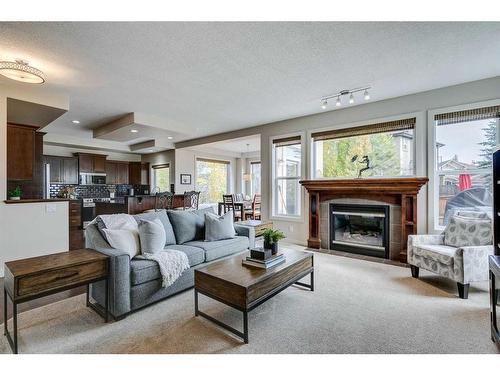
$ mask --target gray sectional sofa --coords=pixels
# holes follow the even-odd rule
[[[165,248],[180,250],[186,254],[191,268],[187,270],[169,288],[163,288],[160,271],[158,265],[155,261],[135,258],[131,259],[129,255],[119,249],[112,248],[103,236],[96,224],[89,225],[85,231],[85,237],[86,247],[96,250],[110,257],[109,310],[112,316],[116,319],[123,318],[129,313],[155,302],[192,287],[194,283],[194,269],[204,266],[209,263],[247,250],[249,246],[248,227],[234,225],[237,236],[229,239],[208,242],[204,240],[204,212],[213,212],[212,208],[193,211],[167,211],[149,212],[133,216],[137,221],[141,219],[150,220],[157,218],[162,222],[167,236]],[[91,296],[99,304],[104,307],[104,282],[99,282],[91,285]]]

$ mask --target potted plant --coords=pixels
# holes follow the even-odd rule
[[[20,186],[17,186],[14,190],[10,191],[9,192],[9,199],[14,200],[20,200],[22,192]]]
[[[263,233],[264,241],[264,248],[267,249],[271,249],[272,254],[274,255],[278,253],[279,247],[279,241],[282,239],[286,238],[286,237],[282,231],[277,230],[269,228],[270,229],[266,229]]]

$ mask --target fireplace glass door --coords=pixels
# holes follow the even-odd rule
[[[389,206],[367,205],[362,205],[354,204],[350,205],[340,204],[330,204],[330,227],[331,249],[344,251],[386,258],[388,257],[388,251],[389,235],[388,231],[389,217]]]

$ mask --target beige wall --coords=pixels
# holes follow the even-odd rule
[[[41,86],[32,86],[23,84],[15,85],[0,85],[0,276],[3,276],[3,263],[6,261],[68,250],[68,202],[50,203],[14,204],[8,205],[3,202],[7,195],[6,188],[6,171],[7,163],[6,159],[7,133],[7,97],[33,102],[66,110],[70,107],[67,96],[47,91]]]
[[[44,144],[44,155],[63,156],[72,156],[76,153],[80,152],[85,153],[92,153],[96,154],[107,155],[107,160],[130,161],[134,162],[141,161],[141,155],[139,154],[124,153],[99,150],[91,150],[83,148],[70,147],[62,146],[50,145]]]
[[[364,104],[278,122],[267,124],[228,133],[220,134],[196,140],[192,140],[176,144],[176,148],[185,147],[191,147],[197,144],[213,142],[256,134],[261,134],[262,187],[263,205],[263,217],[272,219],[276,227],[284,231],[290,240],[305,245],[308,231],[307,211],[308,213],[307,196],[303,191],[303,196],[305,201],[303,215],[300,221],[293,221],[271,218],[271,171],[270,138],[277,136],[300,132],[305,136],[305,169],[304,178],[310,178],[310,132],[317,129],[334,128],[360,125],[374,120],[390,118],[396,118],[410,114],[417,117],[416,142],[416,154],[417,174],[421,176],[427,176],[427,131],[428,125],[427,112],[433,109],[496,99],[500,99],[500,77],[492,78],[380,101],[375,101]],[[419,219],[418,228],[419,232],[427,232],[427,187],[420,192],[418,209]],[[376,98],[376,86],[371,97]]]

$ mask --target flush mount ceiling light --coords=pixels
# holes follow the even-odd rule
[[[348,103],[352,105],[355,101],[355,97],[354,94],[358,92],[364,91],[363,96],[364,94],[364,100],[370,100],[370,95],[368,91],[371,89],[371,86],[366,86],[347,90],[342,90],[334,94],[329,95],[324,97],[320,99],[321,107],[322,109],[326,109],[328,104],[328,100],[336,98],[335,103],[336,108],[342,106],[342,97],[349,95]]]
[[[174,138],[172,136],[168,136],[167,139],[171,140]]]
[[[138,133],[138,130],[136,129],[131,129],[130,132],[133,133]]]
[[[27,83],[41,84],[45,82],[45,77],[44,73],[40,70],[33,67],[29,66],[28,62],[19,59],[14,62],[8,61],[0,61],[0,74],[10,79],[22,82]]]
[[[74,124],[80,124],[80,121],[78,120],[72,120],[71,122]]]

